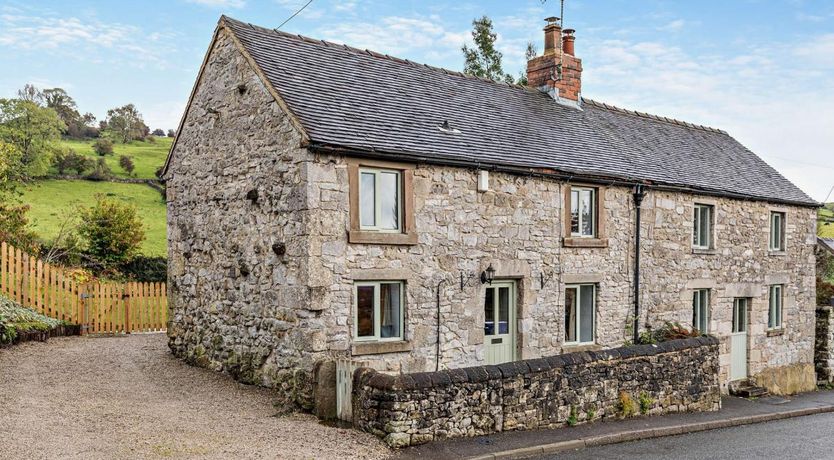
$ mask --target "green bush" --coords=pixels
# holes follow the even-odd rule
[[[112,171],[107,163],[104,158],[99,158],[95,165],[94,170],[89,174],[85,177],[89,180],[98,181],[105,181],[111,179],[113,175]]]
[[[103,156],[113,154],[114,151],[113,146],[113,142],[108,138],[102,137],[97,140],[93,145],[93,149],[98,155]]]
[[[108,199],[99,195],[95,205],[89,208],[81,209],[79,213],[80,222],[78,231],[85,244],[85,253],[104,265],[116,265],[131,261],[139,252],[141,243],[145,237],[142,223],[138,216],[136,208],[120,201]]]
[[[127,174],[132,176],[135,166],[131,156],[125,155],[121,155],[120,158],[119,163],[121,167]]]
[[[53,164],[61,175],[68,171],[73,171],[78,175],[83,175],[85,171],[91,169],[95,166],[95,162],[90,158],[86,156],[78,154],[72,149],[67,148],[57,152],[53,158]]]

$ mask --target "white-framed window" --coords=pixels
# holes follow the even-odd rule
[[[591,238],[597,236],[597,224],[596,207],[597,194],[595,188],[571,187],[570,194],[571,218],[571,236],[578,237],[587,237]]]
[[[769,289],[769,299],[768,322],[768,329],[778,329],[782,328],[783,310],[783,285],[772,285]]]
[[[565,344],[593,343],[595,340],[595,324],[596,284],[566,285],[565,298]]]
[[[704,334],[708,334],[710,303],[710,289],[697,289],[693,291],[693,329],[697,330]]]
[[[784,251],[786,246],[785,245],[785,213],[781,212],[774,212],[776,211],[770,213],[770,238],[769,249],[772,251]]]
[[[354,283],[354,338],[358,341],[394,341],[403,340],[403,325],[404,283],[397,281],[364,281]]]
[[[711,205],[695,204],[693,218],[693,247],[699,249],[708,249],[712,248],[713,223],[714,207]]]
[[[747,331],[747,319],[749,302],[749,298],[734,298],[732,333],[741,333]]]
[[[400,232],[402,228],[402,172],[397,170],[363,168],[359,169],[359,211],[360,229],[368,231]]]

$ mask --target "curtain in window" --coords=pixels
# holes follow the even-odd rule
[[[357,337],[371,337],[375,336],[374,313],[375,286],[357,286]]]
[[[577,298],[576,299],[577,292],[577,288],[569,288],[564,292],[566,293],[565,304],[565,342],[577,342],[576,320]]]
[[[399,284],[381,284],[380,303],[380,338],[389,338],[400,337],[400,331],[401,293]]]
[[[580,342],[593,342],[594,318],[594,285],[582,285],[580,289]]]
[[[375,194],[376,190],[376,176],[372,173],[361,173],[360,208],[360,225],[365,226],[376,226],[375,202],[376,200]]]

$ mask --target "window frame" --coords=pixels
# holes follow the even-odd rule
[[[768,319],[767,330],[770,331],[783,329],[784,301],[784,284],[775,284],[768,287]],[[778,291],[778,295],[774,297],[774,291]]]
[[[746,297],[733,298],[733,306],[731,332],[732,334],[741,333],[748,333],[749,325],[749,318],[751,299]],[[743,311],[743,317],[739,317],[737,310]],[[744,307],[740,310],[739,307]]]
[[[769,228],[769,243],[768,247],[771,252],[784,252],[786,249],[786,213],[781,211],[770,211]],[[774,219],[778,217],[779,221],[778,227],[774,225]],[[778,231],[778,241],[775,241],[774,235],[775,231]],[[779,243],[774,246],[774,242]]]
[[[388,233],[403,233],[403,214],[404,208],[403,201],[403,171],[395,169],[391,169],[374,167],[362,167],[358,168],[359,180],[359,227],[361,231]],[[384,174],[392,174],[396,175],[397,204],[397,227],[392,229],[379,226],[382,219],[382,205],[380,197],[381,182],[380,177]],[[374,177],[374,225],[362,225],[362,176],[366,174],[372,174]]]
[[[405,332],[404,328],[405,322],[405,312],[406,294],[404,281],[390,280],[368,281],[355,281],[353,287],[353,310],[352,314],[353,324],[353,341],[365,343],[370,342],[398,342],[405,341]],[[381,337],[381,286],[385,284],[398,285],[400,290],[399,321],[399,336],[395,337]],[[375,288],[374,293],[374,335],[362,337],[358,336],[358,316],[359,312],[358,291],[358,287],[372,286]]]
[[[693,230],[691,242],[693,249],[700,250],[709,250],[714,248],[715,205],[703,203],[695,203],[693,207],[693,212],[692,216],[693,220]],[[701,231],[702,214],[705,209],[709,212],[708,226],[706,234],[707,239],[706,244],[699,240],[702,232]]]
[[[708,334],[710,329],[711,305],[711,289],[707,288],[693,289],[692,304],[692,324],[693,330],[697,330],[704,334]],[[704,328],[699,327],[702,321],[704,325]],[[702,293],[704,298],[702,300]]]
[[[597,310],[597,306],[598,288],[596,283],[577,283],[575,284],[569,284],[565,286],[564,303],[564,316],[567,317],[567,312],[569,307],[567,303],[567,291],[572,289],[576,290],[575,299],[576,304],[575,327],[577,340],[573,341],[568,341],[567,336],[567,322],[564,323],[565,331],[563,335],[565,346],[579,346],[596,344],[596,328],[597,322],[596,318]],[[590,341],[581,341],[581,315],[579,311],[581,307],[581,287],[590,286],[592,289],[592,310],[591,317],[592,321],[591,332],[592,337]]]
[[[590,187],[583,187],[571,187],[570,192],[570,205],[568,210],[570,215],[570,236],[574,238],[597,238],[598,234],[598,193],[597,189]],[[573,194],[577,193],[577,206],[581,201],[581,192],[586,192],[590,193],[591,211],[591,234],[583,234],[582,231],[584,221],[581,210],[578,210],[577,224],[579,232],[573,232],[573,209],[574,201]]]
[[[416,165],[410,164],[354,158],[346,158],[347,163],[349,212],[348,243],[355,244],[404,245],[414,245],[418,244],[419,237],[415,227],[413,187],[413,171]],[[380,231],[369,228],[361,228],[360,186],[361,177],[360,170],[379,170],[399,172],[400,210],[398,218],[400,228],[396,230],[384,229]]]

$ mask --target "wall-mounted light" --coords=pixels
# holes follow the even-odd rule
[[[491,264],[481,273],[480,278],[482,284],[487,284],[487,283],[491,285],[494,280],[495,270]]]

